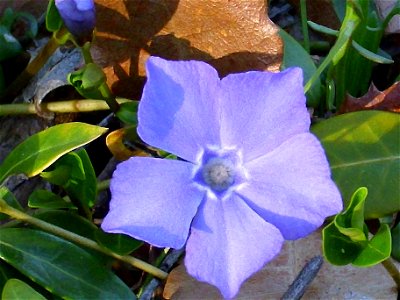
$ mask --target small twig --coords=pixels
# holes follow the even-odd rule
[[[181,249],[177,250],[172,250],[166,257],[160,266],[160,269],[166,272],[169,272],[172,267],[183,253],[185,249]],[[154,290],[160,285],[161,281],[155,278],[153,278],[146,287],[143,291],[139,299],[142,300],[151,300],[153,296]]]
[[[88,112],[102,110],[109,110],[110,108],[105,100],[86,99],[82,100],[72,100],[62,101],[43,103],[40,104],[40,109],[46,112],[61,113],[84,112]],[[22,103],[18,104],[6,104],[0,105],[0,115],[10,115],[33,114],[37,114],[37,107],[35,107],[35,104]],[[119,103],[123,103],[128,102],[133,100],[126,99],[122,98],[118,98],[117,101]]]
[[[281,300],[297,300],[301,298],[308,287],[316,276],[320,269],[323,263],[323,259],[322,256],[315,256],[306,264],[296,278],[282,297]]]

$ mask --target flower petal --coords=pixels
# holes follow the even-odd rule
[[[221,80],[223,96],[221,100],[221,140],[223,145],[229,147],[238,147],[242,149],[244,161],[256,158],[274,149],[293,135],[309,131],[310,118],[305,105],[306,100],[303,90],[301,68],[291,68],[279,73],[263,72],[251,72],[229,75]]]
[[[316,137],[309,133],[305,133],[293,137],[271,152],[244,165],[249,176],[248,183],[239,188],[236,192],[244,197],[249,205],[268,222],[274,224],[281,232],[285,239],[296,239],[307,235],[319,227],[326,217],[340,212],[342,208],[342,202],[340,193],[330,177],[330,169],[322,147]]]
[[[181,248],[186,241],[192,219],[195,215],[204,194],[191,184],[192,170],[192,165],[186,162],[173,160],[138,157],[133,157],[127,161],[120,163],[114,173],[110,188],[112,196],[109,212],[103,221],[102,226],[103,231],[126,234],[159,247]]]
[[[139,106],[138,116],[139,120],[138,134],[146,143],[177,155],[188,161],[195,162],[205,145],[219,145],[219,122],[218,115],[219,79],[216,70],[207,64],[199,61],[168,61],[155,57],[150,57],[146,63],[147,80]]]
[[[65,24],[65,25],[72,34],[77,37],[84,37],[90,35],[94,29],[96,20],[94,0],[55,0],[55,4]]]
[[[278,229],[261,219],[237,194],[222,201],[218,199],[208,197],[201,205],[192,224],[191,232],[186,247],[185,263],[188,273],[201,281],[207,282],[218,287],[225,298],[233,298],[237,293],[243,281],[263,267],[265,263],[274,258],[280,251],[283,241],[282,236]]]

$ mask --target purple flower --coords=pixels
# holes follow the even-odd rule
[[[343,208],[340,193],[330,177],[330,170],[325,154],[318,140],[309,132],[310,120],[305,104],[301,68],[292,68],[280,73],[260,72],[251,72],[229,75],[220,80],[215,69],[205,63],[196,61],[168,61],[152,56],[147,62],[147,80],[138,111],[139,122],[138,133],[145,142],[174,154],[184,160],[177,160],[134,157],[118,165],[111,182],[111,194],[110,211],[103,221],[102,227],[105,231],[126,234],[159,247],[180,248],[186,244],[185,264],[188,272],[197,279],[214,285],[219,288],[224,297],[231,298],[236,295],[242,282],[278,254],[284,241],[304,237],[319,227],[326,217],[337,213]]]
[[[86,37],[91,35],[95,26],[95,8],[93,0],[55,0],[55,4],[63,20],[66,27],[75,37],[79,38]]]

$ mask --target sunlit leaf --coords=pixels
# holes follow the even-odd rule
[[[382,217],[400,210],[400,187],[399,183],[400,161],[400,145],[399,141],[400,131],[400,115],[388,112],[372,111],[363,111],[340,115],[321,122],[312,127],[312,131],[321,141],[329,160],[334,180],[337,184],[342,194],[345,203],[350,200],[353,192],[360,186],[367,186],[369,194],[365,204],[365,215],[366,219]]]
[[[23,173],[29,177],[37,175],[49,166],[64,154],[88,143],[105,133],[107,129],[102,127],[81,123],[66,123],[51,127],[30,137],[13,149],[13,150],[4,160],[0,166],[0,183],[9,176],[14,174]]]
[[[14,279],[9,279],[6,283],[3,289],[2,296],[1,300],[20,300],[24,299],[35,300],[46,300],[46,298],[44,297],[27,284],[19,279],[16,279],[12,278]]]

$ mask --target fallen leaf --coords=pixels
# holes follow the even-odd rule
[[[115,158],[120,161],[126,160],[134,156],[150,156],[144,152],[138,149],[129,149],[124,143],[124,138],[127,133],[127,131],[124,127],[120,129],[116,130],[108,134],[106,138],[106,144],[108,148]]]
[[[400,113],[400,82],[396,82],[390,87],[383,91],[379,91],[372,83],[367,93],[363,96],[358,98],[347,95],[347,96],[338,113],[344,113],[363,110],[379,110],[395,112]]]
[[[114,0],[96,0],[97,18],[97,30],[92,52],[96,62],[102,65],[107,76],[108,82],[115,94],[135,99],[140,97],[145,77],[144,63],[150,55],[158,56],[173,60],[201,60],[212,64],[219,72],[220,76],[224,76],[229,73],[241,72],[251,70],[263,70],[278,71],[282,60],[282,43],[277,33],[278,29],[268,18],[264,0],[243,1],[239,0],[221,0],[217,1],[195,0],[130,0],[126,1]]]

